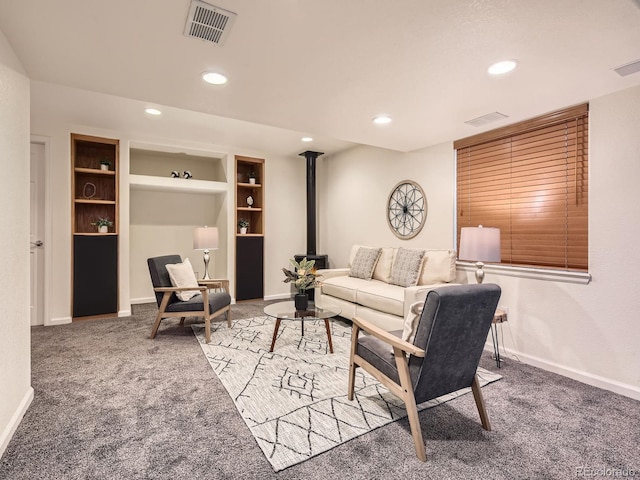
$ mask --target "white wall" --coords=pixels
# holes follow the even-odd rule
[[[0,277],[0,289],[5,300],[0,305],[0,456],[4,451],[33,397],[33,390],[30,383],[30,325],[29,308],[30,290],[29,259],[29,179],[30,175],[29,130],[29,81],[4,35],[0,31],[0,171],[4,172],[3,179],[0,189],[0,223],[2,230],[0,237],[0,264],[4,273]]]
[[[234,154],[265,158],[266,207],[265,270],[265,297],[277,297],[289,294],[289,287],[282,283],[281,267],[286,266],[289,256],[304,249],[304,245],[305,190],[304,160],[295,154],[290,157],[246,148],[241,145],[225,145],[226,132],[222,132],[212,116],[163,106],[164,113],[161,119],[152,119],[143,114],[146,103],[132,100],[39,82],[31,82],[31,130],[33,134],[51,137],[51,184],[55,186],[51,192],[52,230],[51,234],[52,276],[56,280],[51,287],[50,311],[45,319],[45,324],[70,322],[71,227],[70,222],[70,132],[120,139],[120,172],[119,305],[121,315],[130,311],[131,292],[143,296],[148,293],[147,286],[139,287],[144,276],[139,268],[131,275],[130,261],[146,254],[145,245],[153,247],[155,237],[164,231],[145,222],[128,209],[131,201],[136,201],[139,192],[129,190],[127,175],[129,171],[129,145],[155,144],[226,155],[226,178],[233,181]],[[230,212],[227,217],[228,247],[226,253],[219,249],[214,256],[216,274],[225,272],[233,285],[235,216]],[[197,270],[202,263],[201,252],[190,251],[192,237],[188,233],[187,243],[179,253],[188,254]],[[225,199],[215,203],[214,209],[233,208],[233,189],[231,183]],[[182,205],[176,205],[172,217],[181,214]],[[191,224],[185,219],[181,225],[191,229]]]
[[[588,285],[499,273],[488,268],[485,282],[497,282],[503,290],[500,304],[509,307],[509,320],[503,328],[505,346],[524,361],[640,400],[640,328],[638,322],[640,307],[640,257],[636,252],[640,229],[640,190],[637,186],[640,170],[640,86],[590,101],[590,136],[589,270],[593,279]],[[453,244],[454,206],[454,154],[452,144],[447,144],[404,155],[373,148],[355,148],[333,159],[323,173],[323,228],[322,247],[337,266],[345,266],[350,244],[361,242],[382,245],[397,244],[385,223],[384,206],[387,196],[397,180],[404,178],[416,180],[425,190],[429,203],[429,218],[424,230],[416,239],[403,243],[450,249]],[[474,283],[473,272],[459,271],[460,280]]]
[[[319,176],[319,183],[320,241],[319,250],[329,255],[330,266],[346,266],[351,245],[355,243],[390,246],[405,246],[415,248],[454,248],[453,230],[454,220],[451,200],[455,195],[455,185],[453,179],[455,168],[451,161],[452,154],[450,145],[439,145],[414,153],[408,154],[366,146],[355,147],[324,160]],[[394,186],[402,180],[413,180],[421,186],[425,193],[428,209],[426,222],[420,234],[409,240],[402,240],[395,236],[388,227],[386,214],[388,197]]]

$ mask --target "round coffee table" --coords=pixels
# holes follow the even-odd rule
[[[280,325],[282,320],[297,321],[301,322],[301,333],[304,337],[304,321],[324,320],[330,352],[333,353],[333,348],[329,320],[334,317],[340,314],[341,310],[335,307],[331,307],[327,309],[320,308],[316,308],[313,302],[309,302],[308,310],[296,310],[293,300],[285,302],[280,302],[268,305],[264,309],[264,313],[269,316],[276,318],[276,320],[270,352],[274,352],[273,351]]]

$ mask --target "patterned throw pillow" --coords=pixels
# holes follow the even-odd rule
[[[357,252],[353,260],[350,270],[349,276],[369,280],[372,278],[373,271],[380,256],[381,248],[360,247]]]
[[[423,258],[425,253],[424,250],[416,250],[399,248],[394,261],[391,274],[391,284],[407,287],[416,285],[417,283],[421,268]]]

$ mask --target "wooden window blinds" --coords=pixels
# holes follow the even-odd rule
[[[459,242],[461,227],[482,225],[501,228],[501,263],[505,264],[560,268],[570,270],[588,270],[588,104],[583,104],[454,142],[457,161],[457,237]]]

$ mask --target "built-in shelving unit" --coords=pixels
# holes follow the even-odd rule
[[[133,302],[155,301],[146,261],[149,257],[170,254],[178,254],[184,259],[189,258],[197,275],[203,277],[203,258],[202,251],[193,250],[193,232],[196,227],[208,226],[218,227],[220,244],[218,249],[211,252],[210,275],[215,278],[229,278],[228,255],[234,232],[229,230],[233,215],[231,190],[233,183],[228,177],[233,166],[229,161],[227,153],[197,149],[183,146],[146,143],[134,141],[129,146],[129,169],[127,178],[129,187],[129,245],[131,298]]]
[[[72,230],[73,240],[72,273],[72,315],[74,320],[87,317],[118,315],[118,281],[117,277],[119,216],[118,207],[119,195],[118,191],[119,179],[119,140],[76,134],[71,134],[72,208]],[[96,224],[102,218],[112,223],[102,233]]]
[[[264,199],[264,182],[265,160],[259,158],[236,156],[235,161],[236,181],[235,185],[236,239],[236,287],[235,294],[236,300],[246,300],[264,297],[264,212],[265,208]],[[246,233],[241,233],[239,225],[241,219],[248,220],[249,226]]]

